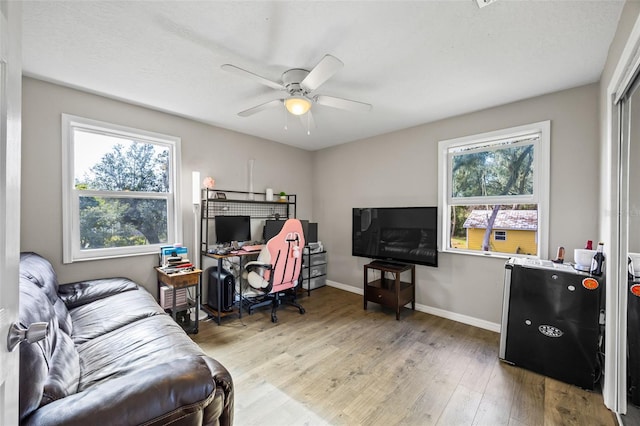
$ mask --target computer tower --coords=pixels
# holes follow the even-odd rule
[[[218,286],[218,271],[217,267],[210,267],[208,270],[208,305],[212,308],[221,312],[228,311],[232,309],[234,302],[235,282],[235,278],[229,271],[222,269],[220,273],[220,280],[222,284]],[[221,288],[220,299],[218,299],[218,292]],[[220,309],[218,306],[218,300],[220,301]]]
[[[499,359],[515,365],[590,390],[594,389],[600,377],[601,366],[599,358],[601,331],[600,316],[603,294],[603,279],[576,270],[570,265],[532,259],[512,258],[505,265],[504,295]]]

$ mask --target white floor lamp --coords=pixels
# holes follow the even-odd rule
[[[199,227],[199,215],[201,199],[200,180],[200,173],[197,171],[192,171],[192,197],[194,221],[194,238],[193,263],[196,269],[199,269],[200,257],[199,237],[198,233]],[[197,309],[201,310],[202,290],[202,278],[201,276],[199,290],[200,296],[198,299],[199,303]]]

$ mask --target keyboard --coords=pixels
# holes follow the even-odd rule
[[[260,244],[256,245],[243,245],[241,248],[241,250],[249,252],[253,251],[257,251],[261,250],[264,246],[264,244]]]

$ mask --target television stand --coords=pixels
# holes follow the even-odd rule
[[[379,261],[374,261],[364,266],[364,309],[367,310],[368,302],[375,302],[387,307],[395,308],[396,314],[396,320],[399,320],[400,314],[400,308],[411,302],[411,309],[415,311],[415,265],[411,264],[399,264],[391,262]],[[369,282],[369,269],[380,271],[380,278]],[[410,271],[410,281],[401,281],[401,274],[406,271]],[[394,278],[388,278],[386,274],[393,274]]]
[[[402,268],[407,265],[407,264],[390,260],[374,260],[369,264],[373,266],[378,266],[384,268]]]

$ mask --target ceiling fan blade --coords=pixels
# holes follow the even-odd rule
[[[224,64],[220,67],[224,70],[238,75],[250,78],[262,84],[275,89],[281,90],[285,90],[285,87],[281,84],[277,82],[270,80],[251,72],[230,64]]]
[[[320,61],[309,73],[302,81],[300,85],[309,92],[316,90],[321,85],[325,82],[344,66],[343,62],[331,55],[327,54]]]
[[[278,105],[282,105],[283,99],[276,99],[270,101],[245,110],[238,113],[238,116],[247,117],[264,110]]]
[[[334,97],[332,96],[318,95],[313,98],[318,104],[331,107],[357,112],[368,112],[372,109],[372,105],[366,103]]]

